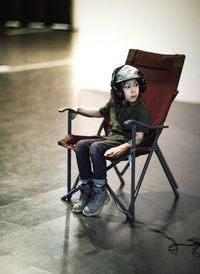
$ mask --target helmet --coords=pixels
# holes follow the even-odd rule
[[[122,100],[124,99],[124,95],[121,84],[120,83],[125,81],[133,79],[137,79],[139,84],[140,93],[143,93],[146,89],[146,82],[144,78],[143,79],[143,74],[136,68],[132,66],[128,65],[124,65],[115,69],[112,74],[111,85],[112,90],[114,97],[117,97],[117,99]]]
[[[139,78],[141,78],[141,75],[138,69],[132,66],[128,65],[125,65],[121,67],[116,73],[116,79],[115,83],[117,84],[118,83],[132,79]]]

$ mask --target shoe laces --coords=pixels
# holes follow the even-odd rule
[[[96,203],[100,194],[102,193],[98,192],[96,193],[95,194],[95,195],[93,199],[93,202]]]

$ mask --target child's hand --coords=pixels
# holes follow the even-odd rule
[[[104,154],[105,157],[114,157],[116,154],[116,150],[115,152],[116,148],[111,148],[107,150]]]
[[[108,149],[104,154],[105,157],[117,157],[124,153],[130,146],[128,143],[124,143],[126,144],[119,145],[119,146]]]

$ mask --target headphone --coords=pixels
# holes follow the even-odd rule
[[[116,84],[117,79],[117,75],[120,70],[124,67],[124,65],[119,67],[118,67],[113,71],[111,81],[111,90],[114,97],[116,99],[121,101],[124,100],[125,96],[124,97],[124,92],[122,88],[121,82],[117,83]],[[143,76],[143,75],[137,68],[138,72],[138,76],[140,77],[134,79],[137,79],[139,86],[139,91],[140,93],[144,93],[146,89],[147,85],[147,83]]]

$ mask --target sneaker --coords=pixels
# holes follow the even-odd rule
[[[72,211],[75,213],[82,213],[83,210],[88,203],[91,199],[93,195],[93,190],[92,192],[91,184],[89,183],[87,184],[82,184],[81,187],[80,192],[81,190],[81,194],[78,202],[73,205]]]
[[[109,202],[110,198],[107,191],[105,187],[99,187],[93,186],[93,190],[95,193],[95,195],[92,201],[87,204],[84,208],[83,213],[86,216],[94,216],[98,214],[103,208],[103,206],[107,204]]]

